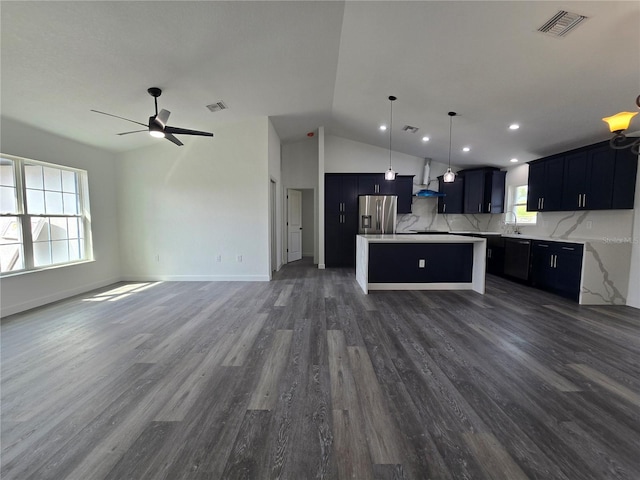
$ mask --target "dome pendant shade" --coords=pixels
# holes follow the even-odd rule
[[[608,124],[611,132],[617,132],[622,131],[627,129],[632,119],[639,112],[621,112],[612,116],[601,119]]]

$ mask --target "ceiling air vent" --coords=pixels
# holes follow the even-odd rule
[[[588,17],[573,13],[561,10],[537,30],[540,32],[556,37],[562,37],[566,35],[584,20],[588,18]]]
[[[402,130],[409,133],[416,133],[419,129],[420,128],[408,125],[404,125],[406,126],[402,127]]]
[[[222,101],[221,101],[205,106],[212,112],[216,112],[227,109],[229,107]]]

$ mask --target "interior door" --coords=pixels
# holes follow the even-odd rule
[[[288,217],[287,221],[288,243],[288,254],[287,256],[288,262],[299,260],[302,258],[302,191],[289,189],[287,197],[287,207]]]

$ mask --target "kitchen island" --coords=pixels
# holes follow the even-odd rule
[[[366,294],[371,290],[472,290],[484,295],[485,287],[486,243],[484,238],[456,235],[390,235],[357,235],[356,240],[356,279]]]

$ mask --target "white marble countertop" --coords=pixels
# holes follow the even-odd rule
[[[503,234],[502,237],[505,238],[511,238],[529,240],[535,240],[553,242],[571,243],[583,245],[588,242],[599,241],[599,239],[587,240],[589,239],[567,239],[546,237],[542,236],[538,236],[522,234]]]
[[[474,237],[461,235],[441,234],[436,234],[432,235],[426,234],[419,235],[387,234],[383,234],[379,235],[357,235],[370,243],[468,243],[485,242],[485,238]]]

